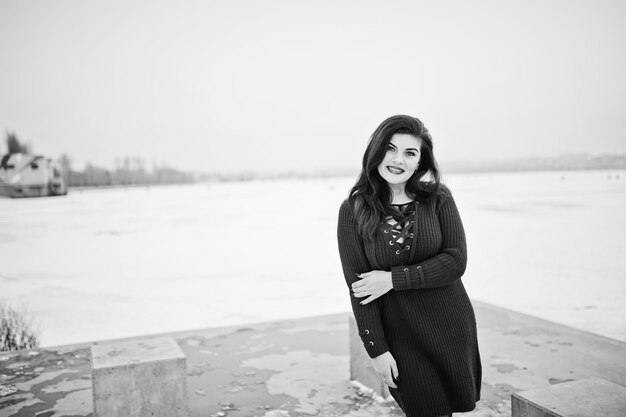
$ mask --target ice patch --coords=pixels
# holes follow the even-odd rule
[[[73,391],[64,397],[58,400],[50,411],[52,411],[51,417],[58,416],[86,416],[93,413],[93,406],[92,389],[83,389],[81,390]]]
[[[267,391],[272,395],[287,395],[298,399],[299,403],[294,411],[312,415],[318,414],[320,409],[325,405],[331,403],[350,403],[344,397],[348,394],[349,386],[348,387],[349,372],[348,368],[349,358],[345,356],[337,356],[301,350],[280,354],[275,354],[249,359],[242,362],[241,366],[278,371],[267,380]],[[343,386],[344,390],[337,390],[337,386]]]

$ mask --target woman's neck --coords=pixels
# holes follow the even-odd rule
[[[391,204],[395,204],[395,205],[408,203],[414,200],[406,194],[405,184],[390,184],[391,194]]]

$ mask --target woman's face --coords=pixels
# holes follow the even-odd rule
[[[394,185],[405,184],[413,174],[417,168],[419,163],[422,140],[412,135],[408,134],[397,133],[392,136],[384,158],[378,167],[378,172],[389,184]]]

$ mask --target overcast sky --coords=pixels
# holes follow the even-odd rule
[[[575,152],[626,152],[626,1],[479,0],[475,1],[302,1],[286,0],[236,1],[231,0],[169,1],[0,0],[0,128],[17,132],[18,137],[31,143],[36,152],[56,156],[66,151],[80,168],[86,161],[112,168],[116,157],[131,155],[184,169],[211,172],[254,171],[307,171],[358,167],[369,135],[383,119],[396,113],[412,114],[422,119],[433,135],[436,155],[440,161],[550,155]],[[3,139],[0,152],[7,151]]]

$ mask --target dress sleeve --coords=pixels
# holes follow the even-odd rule
[[[349,289],[349,294],[360,337],[369,356],[373,358],[382,354],[389,350],[384,334],[380,312],[379,298],[365,305],[360,304],[361,300],[353,296],[350,285],[359,279],[355,275],[365,272],[369,272],[371,268],[366,258],[362,239],[358,231],[352,208],[346,199],[342,205],[339,212],[337,236],[339,251],[344,277]]]
[[[452,283],[460,278],[465,272],[467,260],[467,253],[465,232],[454,200],[449,192],[446,192],[437,210],[437,218],[439,222],[442,238],[441,251],[436,255],[417,264],[412,265],[396,266],[391,269],[393,290],[405,290],[441,287]]]

